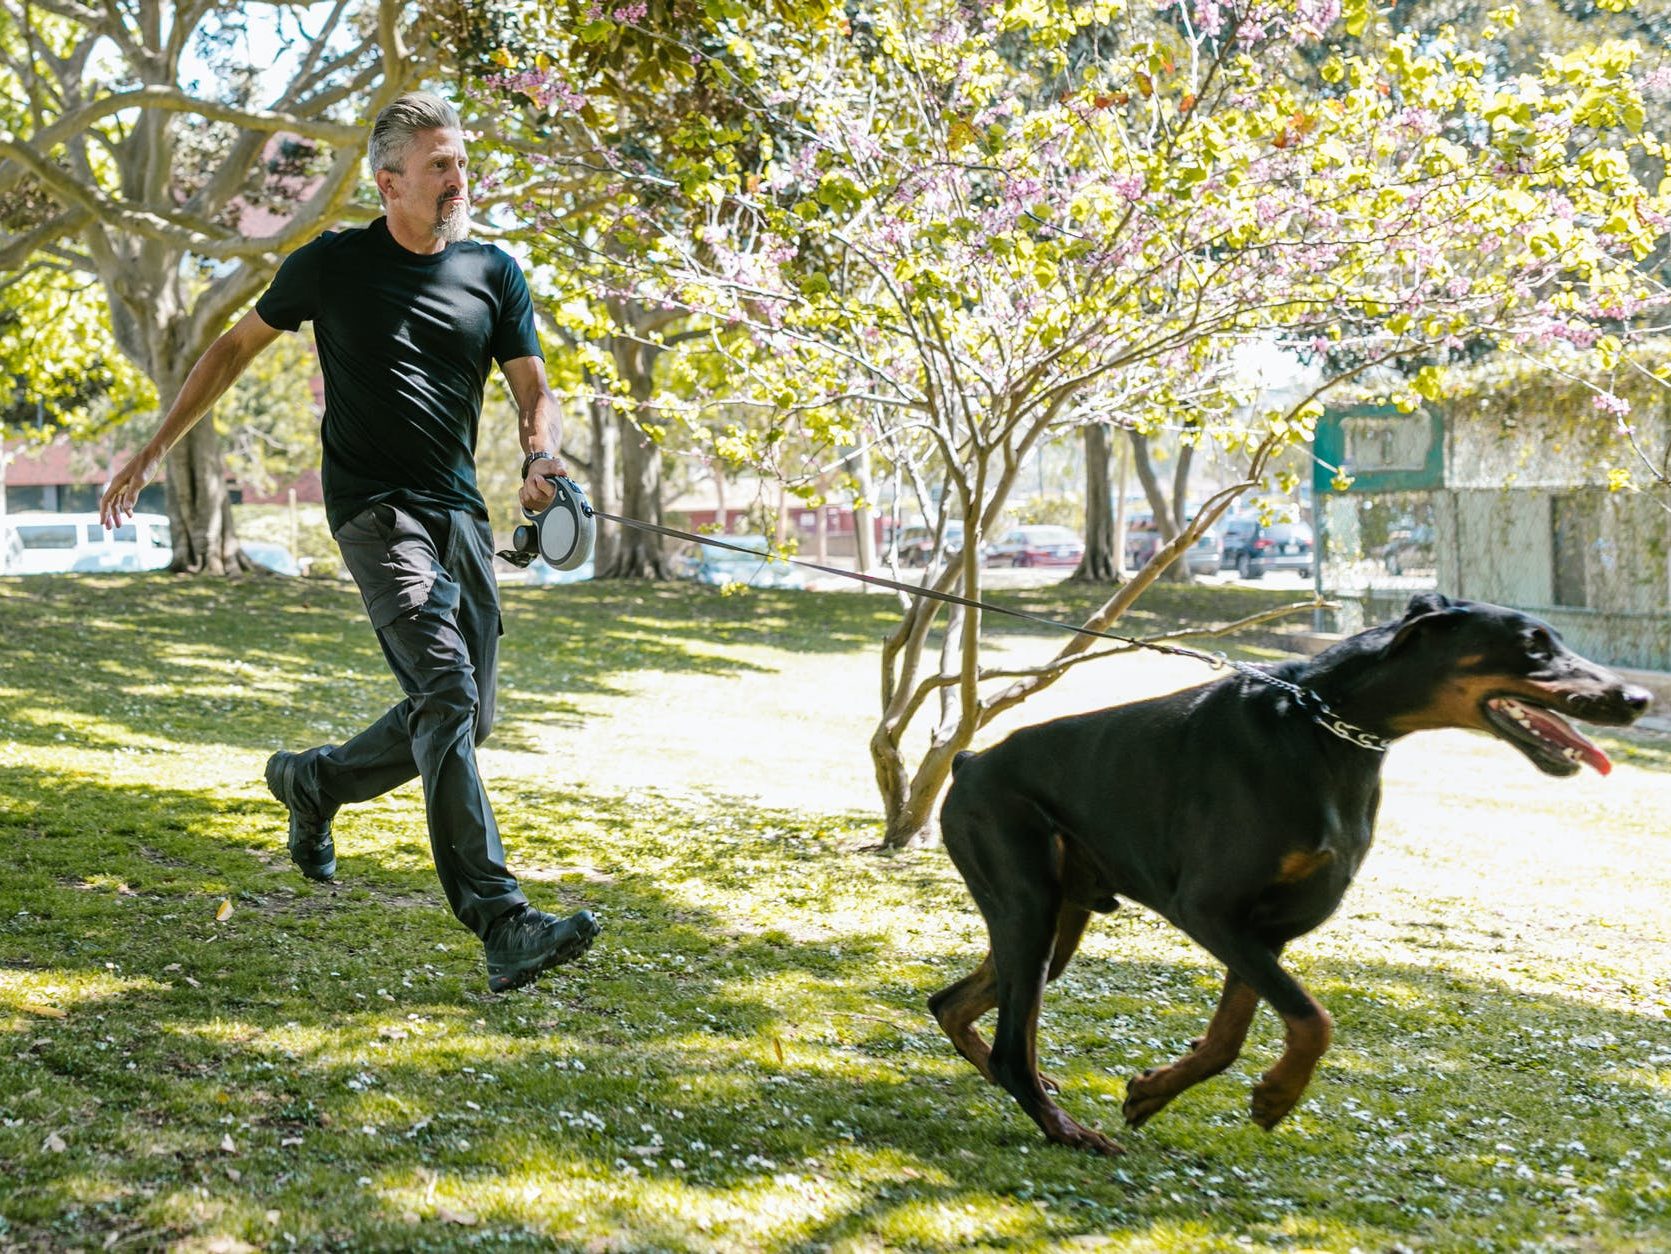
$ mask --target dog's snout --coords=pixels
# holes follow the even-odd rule
[[[1653,700],[1650,692],[1642,687],[1628,686],[1624,689],[1621,700],[1624,706],[1634,715],[1639,715],[1647,709]]]

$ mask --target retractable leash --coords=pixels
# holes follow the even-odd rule
[[[539,556],[557,570],[573,570],[582,565],[593,554],[596,530],[595,512],[579,486],[566,477],[546,476],[554,491],[553,501],[540,512],[523,511],[525,522],[514,529],[511,549],[500,551],[497,555],[515,567],[524,568]]]
[[[1022,619],[1039,625],[1159,653],[1202,661],[1216,669],[1226,668],[1283,691],[1323,729],[1357,747],[1374,752],[1384,752],[1392,742],[1351,723],[1332,710],[1315,691],[1278,678],[1256,666],[1229,658],[1224,652],[1210,653],[1182,646],[1166,645],[1068,623],[1038,614],[884,577],[787,556],[778,558],[799,567],[906,594]],[[516,528],[512,550],[501,551],[498,556],[521,568],[540,555],[558,569],[575,569],[591,556],[598,518],[641,531],[768,560],[761,551],[722,540],[595,509],[572,480],[549,477],[557,491],[552,504],[537,515],[524,510],[528,522]]]

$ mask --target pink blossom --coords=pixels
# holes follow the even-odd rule
[[[573,111],[585,106],[587,98],[549,70],[530,69],[525,71],[494,76],[487,79],[489,85],[525,95],[543,110],[555,101]]]
[[[1593,399],[1594,407],[1602,413],[1613,415],[1621,419],[1620,427],[1622,431],[1629,432],[1622,420],[1630,413],[1631,407],[1629,401],[1610,392],[1598,392]]]
[[[1135,203],[1143,198],[1147,189],[1146,180],[1140,175],[1134,174],[1116,176],[1109,180],[1109,187],[1116,194]]]
[[[635,24],[641,21],[647,14],[648,6],[645,0],[638,0],[638,2],[616,8],[613,13],[614,20],[624,24]]]
[[[1296,39],[1305,36],[1322,36],[1338,20],[1341,10],[1340,0],[1299,0],[1296,9],[1297,26]]]
[[[1671,65],[1662,65],[1644,74],[1640,81],[1640,89],[1643,96],[1653,99],[1671,99]]]
[[[1439,129],[1439,120],[1433,111],[1418,107],[1408,107],[1401,111],[1396,120],[1396,124],[1418,137],[1424,137],[1436,134]]]
[[[1200,33],[1209,37],[1217,37],[1223,30],[1223,14],[1218,0],[1196,0],[1194,6],[1193,21],[1196,28]]]

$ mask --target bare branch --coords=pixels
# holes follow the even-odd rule
[[[0,241],[0,270],[10,270],[22,264],[31,254],[71,235],[80,230],[89,221],[89,214],[76,208],[63,212],[27,232]]]

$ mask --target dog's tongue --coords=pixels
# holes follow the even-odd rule
[[[1563,719],[1550,711],[1505,699],[1503,704],[1512,707],[1513,713],[1542,739],[1560,748],[1573,751],[1578,758],[1604,776],[1611,772],[1611,761],[1603,751],[1575,730]]]

